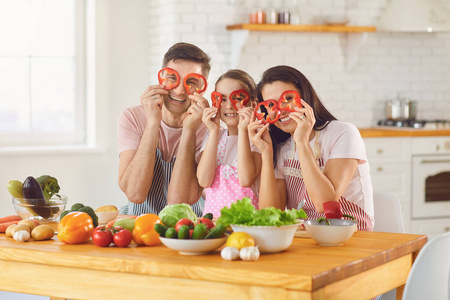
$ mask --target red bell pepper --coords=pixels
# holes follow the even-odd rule
[[[164,89],[166,90],[170,90],[177,87],[179,85],[180,81],[180,77],[177,71],[173,69],[167,67],[162,69],[158,72],[158,80],[160,85],[164,85]]]
[[[323,202],[323,206],[326,219],[341,219],[344,217],[350,218],[350,219],[354,220],[356,219],[352,216],[345,214],[343,214],[340,202],[336,201],[329,201],[324,203]]]
[[[222,94],[219,93],[215,91],[214,90],[211,94],[212,106],[217,107],[215,108],[220,108],[221,104],[223,99]]]
[[[280,116],[280,111],[278,106],[278,102],[275,100],[265,100],[267,101],[260,102],[255,109],[255,115],[258,120],[262,120],[264,125],[265,123],[273,124],[279,120]],[[271,118],[270,115],[272,114],[275,113],[275,117]],[[266,111],[262,110],[263,107]],[[261,113],[259,111],[261,108]]]
[[[302,108],[301,99],[299,95],[296,91],[292,90],[288,90],[284,92],[283,93],[280,97],[278,104],[280,110],[283,111],[295,112],[295,107]]]
[[[186,92],[190,95],[194,94],[195,92],[200,93],[204,92],[207,88],[207,82],[205,78],[205,77],[200,74],[196,73],[190,73],[185,77],[184,81],[184,85]]]
[[[240,89],[235,91],[234,91],[229,95],[229,99],[231,102],[234,108],[237,110],[240,108],[245,107],[250,100],[250,98],[248,92],[244,89]]]

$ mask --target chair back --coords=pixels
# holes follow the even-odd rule
[[[374,216],[375,218],[374,231],[385,232],[400,233],[404,233],[404,229],[403,225],[401,209],[400,202],[398,198],[394,193],[388,192],[374,192],[373,200],[374,204]]]
[[[426,243],[419,253],[410,271],[403,293],[403,299],[409,300],[424,299],[449,299],[450,294],[449,290],[450,284],[450,232],[436,236]]]

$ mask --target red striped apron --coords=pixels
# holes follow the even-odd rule
[[[321,214],[316,211],[314,205],[307,192],[304,182],[299,161],[293,158],[294,154],[290,158],[284,159],[284,169],[287,192],[287,209],[296,209],[301,201],[305,198],[305,204],[303,207],[307,215],[309,220],[312,219],[314,220],[320,217],[325,217],[325,214]],[[347,200],[342,195],[339,200],[344,214],[347,214],[355,217],[358,225],[358,230],[369,231],[373,231],[373,226],[370,218],[364,210],[355,204]],[[323,172],[324,166],[323,157],[316,160],[319,167]]]

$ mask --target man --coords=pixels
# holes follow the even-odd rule
[[[201,94],[195,93],[189,96],[183,83],[188,74],[197,73],[207,78],[210,70],[210,57],[196,46],[186,43],[177,43],[168,50],[164,57],[162,66],[175,70],[179,75],[179,84],[175,88],[166,90],[163,85],[153,85],[148,87],[141,97],[141,104],[127,109],[120,115],[118,123],[119,171],[119,186],[129,199],[128,214],[137,215],[145,213],[153,213],[158,214],[167,204],[188,203],[192,206],[197,215],[201,216],[204,203],[203,199],[199,201],[202,191],[197,181],[196,170],[202,139],[207,127],[201,122],[203,109],[209,106],[208,102]]]

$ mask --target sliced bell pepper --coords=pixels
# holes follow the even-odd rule
[[[267,101],[260,102],[255,109],[255,115],[258,120],[262,120],[264,125],[265,123],[273,124],[279,120],[280,116],[280,111],[278,107],[278,102],[275,100],[265,100]],[[275,113],[275,117],[271,117],[270,115]]]
[[[200,93],[204,92],[207,88],[207,82],[205,78],[205,77],[200,74],[196,73],[190,73],[185,77],[184,81],[184,85],[186,92],[190,95],[194,94],[195,92]]]
[[[354,220],[356,219],[352,216],[347,214],[343,214],[340,202],[336,201],[330,201],[323,203],[323,206],[326,219],[341,219],[344,217],[350,218],[350,219]]]
[[[180,81],[180,77],[177,71],[173,69],[167,67],[162,69],[158,72],[158,80],[160,85],[164,85],[164,89],[166,90],[170,90],[177,87],[179,85]]]
[[[221,104],[223,99],[222,94],[219,93],[215,91],[214,90],[211,94],[212,106],[217,107],[215,108],[220,108]]]
[[[158,232],[154,229],[154,225],[161,222],[160,218],[155,214],[150,213],[141,215],[136,219],[134,228],[132,234],[134,242],[139,245],[145,245],[150,246],[157,245],[161,243]]]
[[[278,104],[280,110],[283,111],[295,112],[295,107],[302,108],[301,99],[299,95],[296,91],[292,90],[288,90],[284,92],[283,93],[280,97]]]
[[[245,107],[250,100],[250,98],[248,92],[244,89],[240,89],[235,91],[234,91],[229,95],[229,99],[231,102],[234,108],[237,110],[240,108]]]
[[[93,221],[91,217],[87,213],[83,212],[71,212],[64,216],[60,221],[58,225],[58,232],[57,236],[60,241],[69,244],[77,244],[82,243],[90,239],[94,230]]]

